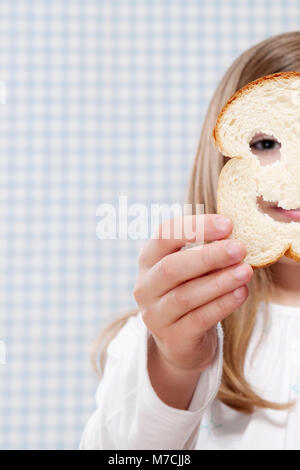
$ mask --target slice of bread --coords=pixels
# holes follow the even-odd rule
[[[212,134],[215,144],[223,155],[231,158],[223,167],[219,177],[217,195],[217,213],[230,216],[233,221],[233,230],[228,238],[240,239],[246,246],[247,254],[244,260],[254,268],[265,267],[272,264],[284,255],[300,262],[300,221],[283,219],[275,220],[272,214],[273,209],[277,213],[276,205],[284,209],[300,209],[300,72],[280,72],[260,78],[239,89],[228,101],[219,114]],[[272,163],[262,164],[260,160],[251,150],[249,144],[252,138],[259,133],[273,136],[280,144],[280,158]],[[274,205],[268,214],[258,204],[259,198]]]

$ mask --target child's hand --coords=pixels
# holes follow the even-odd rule
[[[182,224],[186,217],[194,217],[193,223],[200,216],[204,225],[204,241],[211,241],[197,249],[178,250],[190,240],[174,238],[174,222],[179,219],[172,219],[160,225],[159,234],[160,238],[150,240],[141,251],[139,257],[139,273],[134,292],[134,296],[142,314],[144,322],[151,332],[154,340],[156,352],[164,363],[179,372],[199,374],[208,367],[214,358],[217,345],[216,324],[229,315],[246,300],[248,293],[247,283],[253,275],[252,266],[241,262],[246,255],[246,249],[243,243],[237,240],[219,240],[228,236],[232,230],[232,221],[223,229],[217,229],[213,222],[224,218],[215,214],[204,214],[195,216],[186,216],[181,219]],[[170,239],[162,239],[162,228],[166,228],[166,224],[170,224]]]

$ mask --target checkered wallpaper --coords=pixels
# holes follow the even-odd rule
[[[104,323],[135,304],[132,294],[137,272],[137,255],[145,241],[123,240],[100,241],[96,236],[96,207],[102,203],[116,203],[119,195],[128,195],[128,203],[182,203],[206,107],[217,83],[234,58],[253,44],[273,34],[298,29],[300,6],[298,0],[148,0],[0,0],[0,80],[6,81],[6,104],[0,105],[0,339],[6,344],[6,365],[0,364],[0,449],[77,449],[83,427],[94,407],[94,394],[97,382],[89,363],[89,347],[96,333]]]

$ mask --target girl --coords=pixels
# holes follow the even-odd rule
[[[253,271],[250,265],[242,262],[246,255],[245,247],[240,240],[226,240],[233,228],[232,221],[216,214],[216,193],[218,177],[226,159],[213,145],[211,135],[220,109],[236,90],[253,80],[275,72],[300,70],[300,31],[277,35],[260,42],[239,56],[225,74],[211,100],[203,126],[189,186],[187,202],[193,204],[194,211],[191,217],[195,227],[196,217],[204,224],[205,245],[199,250],[179,250],[190,240],[161,237],[163,227],[169,224],[172,232],[174,219],[161,224],[158,239],[150,239],[141,251],[139,258],[139,271],[134,293],[139,308],[114,321],[101,335],[102,350],[101,361],[103,374],[96,395],[97,409],[86,425],[80,444],[80,449],[300,449],[300,407],[296,399],[300,392],[300,264],[284,256],[271,266]],[[275,156],[281,145],[271,136],[264,135],[250,145],[252,150],[261,160]],[[195,214],[196,203],[204,204],[206,214]]]

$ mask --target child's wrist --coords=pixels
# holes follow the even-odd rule
[[[149,342],[148,367],[149,376],[152,386],[161,400],[171,407],[182,409],[187,409],[191,400],[201,373],[197,371],[191,371],[177,368],[171,364],[166,360],[156,344],[154,338],[150,335]]]

